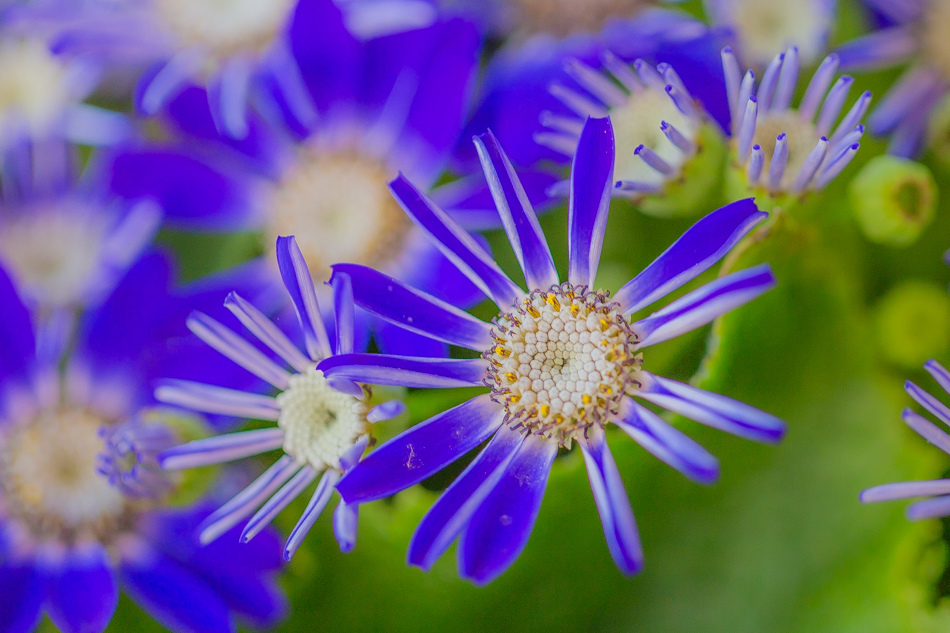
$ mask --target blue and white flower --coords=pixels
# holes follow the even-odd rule
[[[327,378],[420,388],[487,386],[489,391],[419,424],[374,450],[336,484],[347,503],[360,503],[389,496],[427,478],[489,439],[487,446],[443,494],[420,524],[410,545],[409,562],[428,569],[458,536],[460,574],[476,583],[488,583],[512,564],[528,541],[556,454],[576,443],[581,447],[610,550],[620,570],[635,574],[642,566],[642,552],[629,502],[605,439],[605,426],[614,423],[653,454],[698,482],[711,483],[719,476],[716,458],[636,400],[634,396],[720,429],[755,440],[773,442],[785,431],[781,420],[746,405],[649,372],[643,350],[705,324],[767,291],[776,283],[767,264],[730,274],[688,293],[662,309],[638,319],[634,315],[707,270],[766,216],[749,199],[733,203],[701,219],[661,256],[612,297],[594,285],[613,186],[614,141],[609,119],[589,119],[580,135],[571,177],[568,280],[561,283],[547,243],[510,162],[490,132],[475,142],[499,212],[529,289],[516,286],[474,239],[403,176],[389,185],[411,220],[500,308],[490,324],[366,266],[336,264],[333,281],[351,281],[356,303],[373,314],[413,331],[481,354],[475,359],[438,359],[370,354],[339,355],[317,365]]]
[[[280,392],[275,396],[239,391],[191,381],[172,380],[156,389],[158,400],[197,411],[274,422],[276,427],[244,431],[195,441],[163,451],[159,457],[164,470],[176,470],[231,461],[279,449],[285,454],[261,476],[205,520],[200,529],[199,541],[208,544],[247,519],[240,538],[245,544],[266,528],[277,514],[319,479],[310,501],[286,543],[283,556],[289,561],[325,508],[341,475],[356,465],[371,440],[371,424],[400,415],[404,407],[397,399],[369,408],[367,390],[352,381],[328,378],[316,367],[321,360],[354,351],[354,310],[351,285],[344,275],[337,278],[334,288],[333,347],[322,317],[310,271],[293,237],[280,237],[277,242],[277,258],[283,280],[294,306],[306,345],[306,353],[300,351],[272,321],[238,294],[231,293],[224,304],[244,327],[291,368],[290,372],[222,323],[202,313],[192,313],[187,326],[207,344]],[[334,513],[334,530],[341,549],[347,552],[355,546],[359,505],[340,502]]]

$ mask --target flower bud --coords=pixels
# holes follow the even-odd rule
[[[934,219],[937,199],[937,186],[929,169],[922,164],[895,156],[883,155],[874,158],[866,164],[849,185],[849,195],[854,215],[862,232],[871,242],[893,246],[907,246],[915,242],[923,231]]]
[[[916,369],[928,359],[941,356],[950,346],[950,296],[945,289],[926,281],[912,280],[903,283],[890,290],[876,306],[874,314],[875,339],[879,342],[882,355],[890,362],[903,368]]]

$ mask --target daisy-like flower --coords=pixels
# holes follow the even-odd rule
[[[732,121],[732,175],[744,189],[767,194],[773,198],[784,195],[799,197],[808,191],[822,189],[850,163],[860,146],[859,141],[865,131],[861,121],[870,104],[871,92],[864,92],[843,117],[839,117],[853,81],[848,75],[834,79],[839,62],[836,55],[827,56],[816,70],[796,108],[792,106],[800,66],[798,48],[793,46],[772,59],[757,87],[754,74],[750,69],[743,77],[731,48],[722,49],[722,57]]]
[[[655,68],[641,59],[635,60],[632,68],[610,52],[601,55],[603,70],[598,70],[576,59],[567,61],[565,70],[585,91],[581,92],[562,82],[553,83],[549,91],[572,112],[567,116],[548,111],[542,113],[541,122],[548,130],[534,135],[537,142],[569,158],[573,156],[586,119],[591,116],[610,116],[614,128],[616,152],[614,174],[617,181],[614,194],[639,201],[645,211],[659,215],[690,213],[706,199],[720,169],[723,150],[722,134],[689,92],[671,65],[661,64]],[[566,194],[570,183],[564,181],[556,188]]]
[[[149,392],[154,369],[170,358],[201,364],[200,356],[170,354],[172,334],[164,319],[180,314],[183,305],[167,292],[170,273],[166,259],[151,253],[136,263],[98,310],[85,313],[67,360],[45,354],[31,323],[35,319],[19,297],[10,278],[0,268],[0,302],[5,312],[0,324],[0,589],[0,629],[6,632],[27,633],[37,626],[43,611],[63,633],[97,633],[105,629],[117,605],[120,588],[162,624],[179,633],[230,633],[237,619],[256,628],[272,626],[281,619],[287,608],[274,576],[280,564],[279,544],[272,533],[251,553],[233,544],[202,551],[186,536],[211,510],[209,497],[194,489],[202,498],[185,506],[175,500],[184,482],[159,470],[156,453],[181,441],[186,428],[200,428],[197,418],[180,424],[181,414],[158,407]]]
[[[461,128],[477,63],[479,39],[473,26],[461,20],[440,21],[430,27],[363,41],[349,30],[339,8],[330,0],[309,0],[299,7],[289,38],[305,86],[298,98],[307,108],[284,104],[269,122],[252,117],[249,138],[240,144],[218,137],[202,91],[192,87],[169,104],[168,116],[179,133],[177,146],[148,146],[119,154],[112,165],[113,189],[130,200],[148,196],[161,202],[169,225],[185,230],[256,231],[262,248],[274,265],[272,245],[279,235],[293,235],[318,283],[330,277],[330,265],[339,261],[363,263],[405,278],[452,303],[467,306],[481,299],[480,292],[451,266],[402,213],[384,185],[401,170],[428,187],[444,174]],[[470,228],[478,229],[499,224],[481,174],[453,182],[435,194]],[[394,353],[424,347],[429,355],[445,355],[442,345],[383,324],[371,324],[380,348]],[[541,201],[554,178],[537,172],[529,182],[532,200]],[[360,315],[357,340],[365,340],[368,325]],[[310,120],[300,112],[309,108],[320,116]],[[316,45],[322,42],[338,42],[331,48]]]
[[[0,20],[0,65],[4,70],[0,75],[0,149],[11,147],[26,139],[67,136],[74,141],[97,145],[117,142],[129,134],[129,124],[121,115],[81,103],[97,86],[100,76],[99,66],[86,59],[54,54],[43,38],[27,33],[10,32]]]
[[[835,20],[836,0],[807,0],[797,3],[792,3],[781,0],[704,0],[706,11],[713,25],[725,30],[740,58],[748,64],[759,69],[764,69],[777,51],[792,46],[798,46],[801,62],[808,66],[818,61],[825,50],[827,41]]]
[[[423,518],[410,544],[408,562],[428,569],[458,536],[460,575],[477,583],[488,583],[511,565],[528,541],[556,454],[580,444],[610,551],[620,570],[633,574],[642,567],[642,553],[630,504],[605,439],[606,425],[615,424],[656,456],[698,482],[711,483],[718,477],[718,463],[711,454],[636,400],[634,396],[722,430],[759,441],[777,441],[783,434],[783,422],[744,404],[650,373],[642,350],[696,328],[764,293],[775,284],[767,264],[728,275],[689,293],[648,317],[631,317],[712,266],[765,216],[749,199],[723,207],[704,218],[613,297],[594,286],[613,183],[614,144],[609,119],[589,119],[581,135],[574,159],[569,217],[569,281],[560,282],[549,248],[507,157],[490,132],[476,140],[510,242],[526,277],[527,291],[515,285],[473,238],[403,177],[390,184],[405,211],[499,307],[499,315],[489,324],[370,268],[347,264],[334,266],[334,277],[351,280],[356,304],[403,327],[479,353],[477,359],[439,359],[363,354],[344,355],[324,360],[317,366],[331,378],[422,388],[486,386],[490,391],[432,418],[378,447],[336,485],[347,504],[387,497],[425,479],[488,439],[487,445]]]
[[[369,442],[371,424],[400,415],[404,404],[394,400],[369,408],[367,389],[347,379],[329,379],[317,367],[318,361],[354,350],[354,310],[350,282],[341,275],[334,286],[334,342],[332,347],[321,314],[311,273],[293,237],[280,237],[277,242],[277,256],[283,280],[294,306],[306,345],[306,354],[297,348],[279,328],[250,303],[232,292],[224,304],[249,331],[293,370],[288,371],[229,328],[203,313],[193,313],[187,326],[208,345],[280,391],[276,396],[249,393],[190,381],[169,381],[156,390],[158,400],[198,411],[276,422],[277,427],[239,432],[194,441],[162,452],[159,459],[164,470],[176,470],[231,461],[279,449],[285,454],[262,475],[203,522],[198,539],[203,543],[210,543],[249,517],[239,539],[246,543],[266,528],[278,513],[319,479],[310,501],[286,543],[283,557],[290,560],[331,498],[339,477],[357,464]],[[340,501],[334,513],[334,531],[342,551],[350,551],[356,542],[358,505]]]
[[[885,17],[887,24],[884,28],[846,43],[836,50],[845,68],[870,69],[891,67],[910,62],[910,67],[890,89],[869,117],[868,125],[872,133],[892,135],[888,152],[905,157],[914,157],[923,149],[929,125],[933,115],[950,88],[950,46],[945,37],[950,24],[950,3],[940,0],[925,1],[867,0],[867,4]]]
[[[919,481],[885,484],[864,490],[859,497],[865,503],[924,497],[928,498],[912,503],[906,510],[907,517],[912,520],[920,520],[939,517],[950,516],[950,478],[937,480]],[[904,422],[919,435],[950,455],[950,435],[927,419],[907,407],[902,414]],[[906,381],[905,390],[916,402],[945,425],[950,425],[950,409],[938,399],[911,381]],[[934,360],[926,362],[924,367],[944,390],[950,394],[950,372]]]
[[[18,144],[3,153],[2,190],[0,197],[0,261],[15,281],[25,299],[36,308],[36,316],[42,321],[72,315],[84,305],[94,305],[104,299],[128,267],[151,241],[161,222],[161,209],[152,201],[119,199],[109,191],[108,181],[95,158],[80,177],[78,173],[79,157],[68,143],[57,139]]]

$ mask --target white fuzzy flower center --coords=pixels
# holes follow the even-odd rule
[[[792,45],[798,46],[800,58],[805,65],[817,60],[823,51],[824,39],[829,27],[828,18],[822,13],[820,5],[823,0],[804,0],[797,2],[789,2],[785,0],[734,0],[731,15],[732,24],[738,33],[743,55],[750,63],[764,64],[779,52]]]
[[[271,44],[287,21],[296,2],[289,0],[156,0],[159,16],[183,44],[202,48],[220,60],[239,53],[254,53],[265,49]]]
[[[779,187],[782,190],[790,190],[809,154],[815,149],[820,137],[814,124],[810,121],[803,121],[796,110],[789,109],[781,112],[760,113],[757,119],[753,141],[761,146],[766,159],[764,164],[762,182],[767,182],[767,176],[775,146],[777,136],[783,132],[787,134],[788,148],[788,156],[785,171]]]
[[[922,22],[921,38],[924,58],[941,73],[945,81],[950,81],[950,39],[947,34],[950,30],[950,0],[929,0]]]
[[[574,33],[589,33],[598,31],[610,18],[632,17],[645,8],[655,4],[647,0],[513,0],[513,9],[521,31],[528,35],[546,33],[561,37]]]
[[[629,180],[659,184],[665,178],[633,153],[641,143],[651,149],[670,165],[678,169],[686,160],[686,155],[671,142],[661,130],[661,122],[665,121],[672,125],[690,140],[695,140],[698,131],[695,125],[681,113],[667,94],[654,88],[648,88],[644,91],[632,93],[625,105],[611,108],[610,113],[615,137],[616,157],[614,175],[616,180]]]
[[[8,126],[26,126],[28,132],[39,134],[46,132],[48,127],[72,100],[66,77],[66,70],[63,64],[49,52],[45,45],[37,41],[9,39],[0,43],[0,131],[2,135]]]
[[[331,265],[337,263],[357,263],[384,269],[399,252],[412,225],[387,188],[391,176],[381,163],[353,153],[333,153],[308,149],[277,185],[270,203],[267,234],[269,249],[277,236],[294,235],[316,281],[321,283],[328,278]]]
[[[304,372],[291,376],[289,389],[277,396],[277,402],[280,407],[278,426],[285,432],[283,448],[284,452],[302,463],[306,463],[317,470],[340,467],[340,459],[366,431],[366,406],[353,396],[342,393],[330,387],[322,371],[317,370],[314,365]]]
[[[98,269],[105,238],[105,228],[94,214],[71,208],[37,208],[9,216],[7,220],[0,219],[0,262],[10,269],[27,293],[46,306],[67,306],[80,301],[89,287],[93,276]]]
[[[605,425],[616,413],[625,394],[636,388],[635,375],[643,361],[636,351],[637,337],[619,311],[605,294],[563,284],[545,291],[535,291],[512,313],[498,317],[493,332],[495,344],[484,356],[490,363],[487,383],[492,389],[494,399],[504,405],[508,424],[557,441],[564,446],[583,436],[591,425]]]
[[[131,506],[122,493],[97,472],[97,458],[104,446],[98,430],[110,422],[88,409],[76,407],[66,407],[42,411],[26,425],[14,428],[0,438],[0,488],[7,511],[11,517],[23,523],[34,537],[69,542],[85,538],[103,540],[115,535],[117,525],[122,522]]]

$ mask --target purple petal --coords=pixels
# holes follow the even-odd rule
[[[40,619],[42,603],[46,592],[41,574],[31,565],[25,565],[6,560],[0,567],[0,594],[3,598],[0,602],[0,629],[5,633],[30,633],[36,629]]]
[[[643,568],[643,553],[633,514],[627,494],[614,460],[605,441],[603,430],[595,426],[596,430],[589,440],[580,443],[586,465],[592,492],[598,509],[609,550],[618,568],[624,573],[630,575],[638,573]]]
[[[179,470],[232,461],[277,449],[283,444],[284,430],[279,428],[267,428],[228,434],[197,440],[166,450],[159,454],[159,462],[164,470]]]
[[[288,538],[284,549],[283,558],[289,562],[325,508],[339,479],[339,472],[334,469],[328,469],[324,474],[311,497],[306,508]]]
[[[246,340],[230,329],[208,315],[195,311],[188,317],[186,324],[192,332],[208,345],[243,368],[281,390],[288,389],[290,374]]]
[[[367,422],[375,423],[392,419],[401,415],[405,412],[407,408],[405,402],[398,400],[390,400],[376,406],[367,413]]]
[[[473,514],[460,538],[459,548],[460,576],[482,586],[492,581],[512,564],[527,544],[541,505],[551,467],[558,450],[557,443],[532,434],[525,439],[502,477]]]
[[[527,286],[532,289],[549,287],[558,283],[558,275],[547,243],[535,213],[517,174],[491,130],[474,139],[483,170],[507,235],[524,273]]]
[[[419,524],[413,535],[408,551],[407,562],[428,570],[445,551],[463,529],[473,514],[500,479],[525,438],[523,434],[503,425],[493,437],[489,443],[463,472],[441,495]]]
[[[776,282],[768,264],[763,264],[721,278],[687,294],[646,318],[634,323],[634,328],[640,337],[638,345],[642,348],[673,338],[709,323],[718,317],[754,299],[775,286]]]
[[[106,628],[118,604],[118,589],[114,573],[104,549],[97,544],[82,549],[68,552],[64,561],[47,579],[47,612],[54,624],[64,633],[99,633]]]
[[[318,472],[311,466],[305,465],[295,474],[293,478],[289,481],[268,500],[248,522],[241,534],[240,539],[242,543],[246,543],[267,527],[276,516],[293,501],[316,479]]]
[[[333,290],[335,335],[336,340],[335,349],[335,354],[353,353],[354,349],[355,329],[354,299],[352,281],[349,275],[344,273],[338,275],[334,274],[331,280]]]
[[[930,421],[909,409],[905,409],[902,414],[903,421],[922,437],[945,452],[950,454],[950,436]]]
[[[766,442],[778,442],[784,434],[785,424],[777,418],[738,401],[693,387],[689,385],[643,372],[642,386],[637,395],[664,408],[706,425],[752,440]]]
[[[364,383],[415,388],[446,388],[481,385],[485,377],[488,362],[481,359],[456,359],[424,358],[405,356],[391,356],[380,354],[361,354],[357,353],[332,357],[324,360],[317,367],[329,378],[334,377]]]
[[[379,353],[386,355],[423,357],[430,358],[445,358],[449,356],[449,346],[445,343],[430,337],[412,332],[400,326],[384,320],[378,319],[373,328],[373,336],[377,345]]]
[[[571,168],[571,192],[569,206],[568,246],[569,250],[569,279],[572,284],[592,287],[596,277],[607,220],[612,189],[615,152],[613,132],[609,118],[598,119],[588,118],[580,137]]]
[[[201,412],[255,419],[277,421],[280,411],[275,398],[211,385],[182,380],[170,379],[161,382],[154,392],[156,400]]]
[[[654,456],[696,482],[703,484],[711,484],[717,482],[719,475],[719,467],[718,460],[692,439],[667,423],[656,414],[629,399],[626,404],[630,411],[621,418],[615,421],[617,425]]]
[[[924,365],[925,368],[945,391],[950,392],[950,373],[941,364],[934,360],[929,360]]]
[[[291,297],[305,340],[307,350],[313,360],[328,357],[332,354],[327,334],[320,311],[312,278],[309,269],[293,236],[278,238],[276,248],[278,264],[283,282]]]
[[[503,411],[485,393],[409,429],[375,449],[341,479],[336,488],[348,503],[361,503],[392,495],[427,478],[478,445],[498,429],[503,419]]]
[[[678,240],[637,276],[621,288],[614,297],[626,315],[636,312],[690,281],[716,263],[740,241],[754,226],[769,214],[758,210],[752,199],[745,199],[727,205],[705,216],[688,229]]]
[[[173,630],[197,633],[223,633],[235,630],[225,601],[209,585],[181,564],[154,549],[142,552],[138,552],[135,559],[123,561],[121,568],[121,576],[125,590],[136,603],[163,625]]]
[[[938,518],[950,515],[950,495],[943,496],[922,500],[914,503],[909,506],[906,511],[906,516],[911,520],[923,520],[933,518]]]
[[[250,332],[297,371],[302,372],[306,370],[310,362],[280,329],[262,312],[235,292],[230,292],[225,299],[224,305]]]
[[[482,174],[471,175],[435,188],[430,194],[434,201],[458,222],[465,229],[471,231],[479,231],[499,228],[503,226],[491,192]],[[524,190],[530,205],[539,214],[551,209],[556,202],[547,193],[548,189],[559,180],[558,176],[542,169],[518,168],[518,179]]]
[[[860,502],[867,503],[897,500],[915,497],[950,494],[950,479],[902,482],[881,485],[864,490],[860,495]]]
[[[415,289],[371,268],[355,264],[335,264],[333,268],[332,284],[340,274],[353,278],[354,301],[362,308],[379,317],[411,332],[447,343],[482,352],[492,345],[491,326],[455,307],[430,295]]]
[[[914,53],[918,50],[919,44],[915,31],[909,28],[899,26],[884,29],[859,37],[845,43],[836,50],[845,69],[869,69],[893,66],[913,58]]]
[[[915,401],[945,424],[950,426],[950,409],[936,398],[921,388],[911,381],[906,381],[905,386],[905,390]]]
[[[388,185],[395,198],[410,217],[432,240],[442,253],[482,291],[499,306],[510,306],[523,292],[505,274],[479,244],[449,216],[401,175]]]
[[[10,387],[15,383],[21,385],[29,381],[31,367],[34,357],[36,344],[30,313],[24,305],[6,271],[0,268],[0,303],[3,307],[4,316],[0,321],[0,391]]]
[[[346,553],[350,552],[355,547],[357,535],[359,504],[348,504],[341,499],[334,512],[333,519],[334,534],[340,547],[341,552]]]

